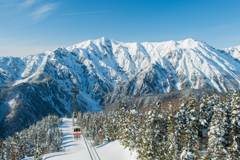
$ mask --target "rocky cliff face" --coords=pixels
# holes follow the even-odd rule
[[[240,63],[236,59],[236,55],[240,54],[234,49],[234,56],[227,50],[217,50],[205,43],[192,39],[188,39],[181,41],[172,41],[157,43],[124,43],[104,38],[86,41],[66,48],[60,48],[37,55],[27,56],[18,58],[10,57],[0,57],[0,64],[1,101],[0,106],[0,128],[6,130],[2,135],[12,134],[17,123],[21,129],[25,127],[41,118],[43,116],[54,113],[60,115],[70,114],[72,110],[73,98],[72,89],[78,88],[80,92],[77,97],[79,110],[100,110],[105,107],[98,103],[103,99],[109,104],[114,102],[124,96],[131,95],[145,96],[151,94],[166,93],[189,88],[198,89],[215,89],[220,92],[227,92],[235,89],[239,89],[240,75],[239,69]]]

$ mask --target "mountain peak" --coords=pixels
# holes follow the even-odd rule
[[[103,42],[105,41],[109,41],[109,39],[108,38],[103,36],[104,37],[100,38]]]

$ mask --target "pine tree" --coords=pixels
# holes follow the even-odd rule
[[[160,125],[160,119],[158,109],[154,107],[148,113],[146,123],[146,128],[145,133],[142,138],[143,140],[143,142],[141,150],[138,150],[140,159],[158,159],[160,158],[159,151],[160,143],[162,142],[163,138],[163,136],[161,132],[159,131],[161,130]]]
[[[224,138],[225,139],[224,143],[226,147],[226,148],[230,146],[231,145],[232,137],[230,131],[231,133],[231,119],[230,121],[231,116],[231,112],[232,108],[231,103],[231,95],[228,91],[227,93],[225,93],[222,105],[223,105],[223,109],[225,110],[226,114],[225,118],[224,116],[225,119],[223,120],[224,124],[224,128],[226,128],[226,132]]]
[[[231,146],[229,148],[229,153],[230,153],[232,157],[230,158],[237,159],[234,157],[240,157],[240,97],[238,94],[232,103],[233,107],[231,113],[231,128],[232,142]]]
[[[3,149],[4,147],[3,152],[3,159],[5,160],[9,160],[10,156],[9,154],[10,148],[10,143],[12,142],[9,142],[9,138],[7,139],[3,142]]]
[[[42,151],[40,146],[39,139],[40,138],[36,137],[36,141],[34,155],[34,160],[41,160],[42,158]]]
[[[127,109],[127,111],[125,111],[124,122],[123,120],[122,129],[121,142],[124,147],[125,145],[125,149],[127,147],[130,147],[130,139],[131,133],[130,122],[131,124],[130,119],[130,113]]]
[[[12,144],[12,145],[14,148],[14,159],[19,160],[20,160],[20,139],[19,134],[20,133],[16,132],[13,137]]]
[[[137,130],[136,137],[134,141],[135,147],[134,145],[135,150],[139,153],[144,152],[146,152],[142,150],[143,138],[145,134],[146,126],[145,121],[146,123],[146,115],[144,113],[140,112],[139,112],[138,116],[138,120],[136,126],[138,128]]]
[[[50,146],[52,141],[52,136],[51,138],[52,133],[51,135],[51,129],[48,129],[48,130],[46,134],[46,143],[45,143],[49,151],[51,152],[51,150]]]
[[[83,119],[82,118],[82,112],[80,111],[78,111],[77,118],[77,122],[78,124],[82,124]]]
[[[184,128],[185,130],[187,123],[186,125],[187,121],[187,112],[186,101],[181,98],[180,97],[178,105],[179,104],[178,108],[179,108],[177,112],[175,118],[176,116],[176,127],[175,125],[176,132],[176,136],[178,137],[182,137],[184,133]],[[178,148],[179,146],[178,150],[181,151],[183,146],[182,146],[184,142],[182,138],[180,141],[179,139]]]
[[[20,153],[19,157],[21,158],[19,159],[22,159],[26,157],[28,157],[30,146],[29,142],[27,138],[27,136],[22,136],[20,140],[20,150],[19,154]]]
[[[117,123],[116,125],[117,129],[116,138],[120,140],[124,139],[123,138],[123,132],[125,128],[125,123],[124,125],[125,121],[125,116],[126,110],[124,106],[122,105],[123,106],[119,109],[118,113],[119,112],[117,119]]]
[[[190,95],[189,103],[187,107],[187,109],[186,116],[187,114],[186,128],[184,129],[183,140],[184,140],[183,145],[181,156],[181,159],[187,159],[191,160],[195,159],[199,159],[199,141],[198,134],[199,122],[198,124],[199,115],[197,107],[197,103],[195,98],[193,94]]]
[[[210,124],[212,117],[214,113],[214,105],[215,105],[218,103],[219,99],[215,97],[217,97],[216,90],[213,90],[212,94],[210,95],[212,96],[208,96],[206,97],[208,106],[208,111],[207,118],[208,124]]]
[[[130,122],[129,126],[130,132],[129,138],[130,142],[129,148],[130,150],[134,150],[134,149],[136,145],[136,141],[135,141],[137,137],[137,132],[139,128],[139,112],[136,107],[135,105],[130,112],[129,119],[130,117]]]
[[[224,144],[224,136],[226,132],[226,128],[224,128],[224,120],[226,116],[226,114],[225,110],[224,110],[221,102],[219,102],[219,99],[215,94],[214,101],[219,103],[214,103],[214,108],[213,106],[214,112],[210,125],[210,128],[208,134],[208,146],[206,154],[209,157],[214,160],[217,159],[225,159],[227,153],[226,148],[226,147]]]
[[[137,133],[138,127],[139,113],[135,105],[132,109],[132,110],[126,112],[125,115],[124,128],[122,138],[123,138],[121,142],[126,148],[127,146],[129,150],[133,150],[137,144],[136,143]]]
[[[0,160],[3,160],[3,153],[4,147],[3,140],[0,136]]]
[[[15,149],[13,144],[11,143],[9,150],[9,159],[11,160],[15,160]]]
[[[179,149],[178,143],[178,138],[176,134],[176,128],[175,130],[176,124],[176,119],[175,115],[176,113],[175,108],[172,108],[171,106],[171,112],[169,116],[167,138],[167,143],[166,141],[165,145],[163,141],[162,144],[161,148],[166,148],[166,151],[164,151],[160,154],[163,155],[164,155],[164,152],[167,152],[165,157],[162,156],[161,159],[165,159],[178,160],[179,158],[179,153],[178,149]]]
[[[112,126],[111,128],[110,124],[111,126],[110,121],[108,118],[106,118],[103,123],[103,129],[102,136],[103,134],[102,139],[102,143],[110,142],[111,140],[111,139],[110,135],[112,131]]]
[[[199,118],[199,137],[203,138],[207,137],[207,133],[209,125],[208,120],[209,122],[208,117],[209,117],[208,115],[209,111],[208,113],[209,110],[207,102],[207,96],[204,94],[203,94],[200,101]]]

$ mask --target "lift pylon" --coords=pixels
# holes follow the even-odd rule
[[[75,94],[74,95],[74,101],[72,109],[72,113],[76,113],[78,106],[77,99],[77,95],[79,92],[79,91],[76,87],[75,89],[72,89],[71,93]]]

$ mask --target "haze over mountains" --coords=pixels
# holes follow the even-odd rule
[[[21,58],[5,57],[0,57],[0,81],[1,85],[0,110],[0,124],[1,136],[4,137],[24,128],[40,119],[50,113],[54,113],[63,116],[66,114],[70,114],[72,110],[73,96],[70,91],[75,88],[79,88],[78,101],[79,109],[84,110],[100,110],[105,107],[99,104],[106,96],[108,103],[112,103],[126,95],[145,95],[163,93],[189,88],[200,89],[215,89],[220,92],[232,91],[239,88],[240,76],[240,47],[234,47],[226,49],[215,49],[206,43],[192,39],[188,39],[181,41],[171,41],[155,43],[150,42],[138,43],[125,43],[107,39],[105,37],[95,40],[90,40],[65,48],[60,48],[40,54],[22,57]]]

